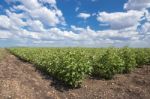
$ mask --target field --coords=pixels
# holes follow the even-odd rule
[[[22,59],[32,63],[36,65],[37,67],[38,68],[52,76],[62,81],[66,84],[73,87],[77,87],[81,85],[83,80],[87,77],[90,76],[95,76],[100,78],[111,79],[116,74],[123,73],[127,73],[131,72],[134,68],[139,66],[144,65],[150,64],[150,49],[133,49],[129,48],[125,47],[127,48],[108,48],[104,49],[84,48],[14,48],[10,49],[10,52]]]
[[[17,99],[15,98],[24,99],[70,99],[105,99],[103,98],[112,99],[149,99],[150,95],[150,49],[146,48],[130,48],[127,47],[123,48],[18,48],[0,49],[0,54],[1,58],[0,65],[0,97],[3,99]]]

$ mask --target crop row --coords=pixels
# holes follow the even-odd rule
[[[55,77],[60,80],[64,81],[67,85],[72,85],[70,86],[76,87],[80,85],[85,77],[90,76],[95,76],[103,78],[110,79],[116,74],[119,73],[128,73],[132,71],[136,66],[141,66],[145,64],[149,64],[150,62],[150,49],[146,48],[141,49],[139,48],[135,49],[131,48],[124,47],[126,48],[10,48],[9,51],[15,55],[22,59],[30,62],[34,64],[40,69]]]

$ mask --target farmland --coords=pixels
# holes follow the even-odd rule
[[[150,95],[150,65],[149,67],[150,59],[150,50],[146,48],[143,49],[139,48],[133,49],[135,48],[130,48],[124,47],[126,48],[10,48],[6,50],[4,49],[0,50],[1,55],[0,68],[0,95],[1,99],[5,99],[9,98],[16,99],[16,98],[23,99],[67,99],[65,98],[72,99],[96,99],[94,98],[103,99],[105,98],[110,99],[114,99],[118,98],[123,99],[149,99]]]
[[[130,48],[124,47],[126,48],[13,48],[9,49],[9,51],[21,59],[25,60],[36,65],[37,68],[43,71],[57,79],[63,81],[66,85],[74,87],[77,87],[81,85],[85,78],[91,76],[108,79],[112,79],[115,74],[128,73],[130,73],[136,67],[149,64],[150,62],[150,49],[144,48],[146,49],[136,49]]]

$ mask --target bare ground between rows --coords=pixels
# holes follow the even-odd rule
[[[112,80],[100,80],[93,78],[86,79],[83,83],[82,87],[80,88],[74,89],[70,89],[62,85],[61,82],[53,80],[52,78],[46,75],[41,72],[37,71],[35,67],[31,64],[26,62],[24,62],[15,57],[15,56],[8,53],[8,54],[5,59],[3,59],[0,63],[0,99],[150,99],[150,66],[143,66],[142,68],[138,68],[129,74],[120,75],[120,74],[116,75]]]

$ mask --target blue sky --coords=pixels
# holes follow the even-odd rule
[[[95,13],[105,11],[109,12],[124,11],[123,6],[126,1],[127,3],[127,0],[118,0],[116,1],[118,2],[114,2],[117,0],[94,0],[96,1],[94,2],[91,0],[57,0],[58,4],[57,3],[58,8],[60,8],[63,13],[65,18],[68,25],[74,25],[78,26],[83,27],[85,28],[87,25],[92,26],[90,27],[96,30],[102,29],[105,27],[101,27],[100,28],[99,23],[96,19],[96,16],[91,17],[86,20],[86,22],[82,19],[78,18],[77,15],[81,12],[92,14]],[[78,11],[74,11],[77,9],[78,9]]]
[[[105,47],[112,46],[121,47],[125,46],[136,47],[150,47],[150,15],[149,11],[150,7],[150,0],[1,0],[0,3],[0,47],[23,46],[41,46],[58,47],[71,46],[94,47]]]

